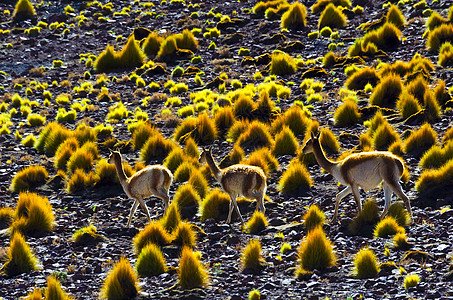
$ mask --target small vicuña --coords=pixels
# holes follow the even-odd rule
[[[239,210],[236,200],[236,198],[240,195],[250,199],[257,199],[257,208],[263,213],[265,212],[264,201],[264,197],[267,188],[266,177],[262,169],[255,166],[240,164],[235,164],[224,169],[220,169],[212,156],[211,149],[203,149],[199,159],[199,163],[207,163],[216,180],[221,184],[222,188],[230,197],[231,201],[229,207],[229,212],[227,220],[227,224],[231,222],[231,218],[233,207],[234,207],[240,218],[242,225],[244,225],[244,221]]]
[[[118,151],[111,151],[108,162],[115,165],[119,180],[126,194],[135,201],[131,209],[127,225],[129,228],[132,217],[139,203],[140,205],[147,215],[149,221],[151,220],[149,212],[144,200],[146,197],[155,196],[163,200],[165,205],[165,211],[168,208],[170,200],[168,193],[169,188],[173,179],[172,172],[162,165],[154,165],[148,166],[132,175],[131,177],[127,177],[123,169],[121,153]]]
[[[359,187],[367,191],[377,186],[383,181],[385,201],[385,207],[383,212],[381,218],[387,214],[393,191],[400,199],[402,199],[411,217],[412,216],[409,198],[404,193],[400,184],[399,179],[403,173],[404,169],[404,162],[398,157],[389,152],[381,151],[364,152],[353,154],[340,161],[334,162],[328,159],[325,155],[319,140],[319,133],[317,136],[311,132],[311,139],[307,141],[303,149],[303,153],[309,153],[313,152],[318,164],[337,179],[340,183],[348,186],[336,195],[335,212],[332,221],[335,221],[337,217],[339,204],[342,198],[352,192],[359,211],[361,211],[361,204]]]

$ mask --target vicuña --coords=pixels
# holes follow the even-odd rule
[[[220,169],[212,156],[211,149],[203,149],[200,155],[199,162],[203,164],[207,163],[216,180],[220,183],[222,188],[230,197],[231,201],[229,207],[229,212],[227,220],[227,224],[231,222],[231,218],[233,207],[236,211],[241,221],[242,225],[244,225],[244,221],[239,210],[236,199],[240,195],[250,199],[257,199],[257,205],[256,209],[264,213],[265,212],[264,201],[264,197],[267,188],[266,177],[262,169],[255,166],[240,164],[235,164],[224,169]]]
[[[108,162],[115,165],[118,177],[123,189],[128,196],[135,201],[131,209],[127,225],[129,228],[132,217],[136,210],[139,203],[145,212],[149,221],[151,220],[149,212],[144,199],[145,199],[151,196],[155,196],[163,200],[165,205],[165,211],[168,208],[170,199],[168,194],[169,188],[173,179],[172,172],[162,165],[154,165],[148,166],[132,175],[131,177],[127,177],[124,171],[122,163],[122,157],[120,151],[111,151]]]
[[[313,153],[319,165],[333,176],[342,184],[348,186],[336,195],[335,211],[332,221],[336,220],[340,201],[347,195],[352,192],[360,213],[361,205],[359,187],[366,191],[378,186],[382,181],[384,190],[385,202],[385,207],[381,216],[381,219],[387,214],[393,192],[404,201],[407,210],[412,218],[412,214],[409,199],[403,191],[399,181],[404,169],[403,161],[398,157],[389,152],[381,151],[375,151],[352,154],[343,160],[335,162],[328,159],[325,154],[321,146],[319,138],[320,134],[316,136],[312,131],[311,139],[306,142],[303,149],[303,153]]]

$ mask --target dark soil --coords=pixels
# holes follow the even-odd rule
[[[298,197],[290,197],[277,192],[277,182],[293,157],[279,156],[280,168],[269,175],[267,196],[272,200],[266,203],[266,215],[270,225],[259,237],[267,264],[256,274],[242,271],[240,263],[240,252],[252,236],[241,231],[236,215],[231,226],[225,224],[226,215],[219,221],[200,222],[197,215],[190,216],[189,220],[207,233],[199,236],[197,250],[202,253],[202,260],[209,267],[210,281],[208,288],[182,292],[176,284],[179,279],[174,271],[156,277],[139,279],[143,298],[174,298],[245,299],[251,289],[258,289],[265,299],[315,299],[328,297],[334,299],[359,298],[416,299],[453,299],[451,278],[445,277],[451,265],[453,210],[440,209],[453,203],[451,188],[437,189],[427,197],[416,193],[414,186],[421,172],[416,156],[406,155],[404,159],[411,171],[411,180],[403,187],[412,202],[414,222],[405,229],[413,248],[431,254],[424,257],[405,257],[405,251],[391,249],[391,239],[373,238],[350,235],[347,224],[358,211],[351,196],[346,197],[340,205],[340,222],[323,226],[334,247],[337,259],[336,266],[324,272],[316,271],[309,280],[301,281],[294,278],[294,269],[297,265],[297,250],[306,233],[301,218],[311,204],[318,204],[329,219],[333,215],[335,195],[341,190],[332,176],[325,173],[317,165],[308,168],[315,184],[306,194]],[[245,13],[243,9],[251,9],[258,1],[188,1],[201,7],[189,9],[187,5],[154,3],[154,7],[146,9],[137,4],[144,1],[110,1],[116,13],[130,5],[130,16],[117,16],[104,12],[109,21],[100,22],[95,14],[101,10],[95,6],[86,9],[86,1],[48,1],[36,8],[37,20],[14,23],[2,12],[14,9],[14,1],[1,1],[0,6],[0,30],[11,30],[11,34],[0,34],[0,68],[6,75],[0,74],[0,96],[17,93],[41,104],[45,101],[38,91],[26,97],[25,89],[31,81],[47,82],[54,97],[62,93],[72,93],[75,99],[88,97],[96,107],[78,114],[76,123],[64,125],[72,129],[82,120],[93,126],[104,122],[109,107],[115,103],[96,101],[96,92],[80,97],[72,89],[84,82],[84,71],[90,71],[94,81],[94,71],[79,60],[80,54],[89,53],[97,55],[110,43],[118,51],[135,27],[139,26],[163,33],[179,33],[186,28],[213,28],[218,20],[206,14],[210,11],[241,19],[240,25],[232,25],[221,29],[222,35],[214,40],[218,49],[208,50],[210,40],[200,37],[197,54],[202,57],[203,63],[195,65],[205,73],[202,78],[206,84],[224,71],[230,79],[240,79],[243,84],[260,83],[251,76],[259,69],[266,75],[269,68],[265,65],[241,65],[242,58],[237,55],[239,48],[250,48],[252,58],[285,47],[291,42],[300,41],[304,45],[301,49],[285,50],[294,57],[300,55],[305,60],[323,57],[332,41],[326,38],[308,39],[307,33],[317,30],[318,16],[308,12],[308,27],[299,31],[282,32],[285,37],[279,42],[273,35],[281,32],[279,20],[269,20]],[[47,196],[54,209],[56,224],[53,233],[37,236],[27,236],[27,241],[40,261],[41,270],[12,277],[0,276],[0,298],[17,299],[38,287],[46,287],[46,277],[55,272],[61,272],[63,289],[78,299],[96,299],[111,266],[123,255],[134,264],[136,260],[131,240],[148,222],[140,207],[135,214],[131,228],[125,228],[132,202],[119,186],[94,188],[69,196],[62,186],[47,184],[37,190],[39,194]],[[19,195],[10,191],[9,186],[16,172],[26,166],[37,164],[44,165],[52,177],[56,174],[52,160],[32,148],[24,147],[14,135],[17,129],[23,137],[31,133],[38,137],[40,129],[28,126],[25,117],[19,114],[11,118],[11,134],[0,135],[0,205],[14,207]],[[362,124],[342,129],[333,125],[333,113],[341,102],[338,92],[345,82],[344,68],[326,69],[328,75],[316,79],[325,83],[323,101],[313,104],[313,118],[336,134],[347,133],[353,138],[340,138],[342,151],[358,146],[358,136],[367,130]],[[409,23],[402,30],[405,39],[398,49],[381,58],[382,62],[409,61],[417,52],[437,63],[437,54],[427,52],[423,35],[425,28],[422,13],[408,4],[402,9]],[[382,8],[383,1],[366,1],[353,1],[365,9],[362,15],[349,14],[348,26],[339,30],[339,41],[346,45],[337,49],[336,54],[346,56],[348,47],[364,32],[355,28],[362,23],[379,19],[387,10]],[[380,262],[394,261],[400,269],[383,271],[373,279],[355,279],[352,274],[354,255],[365,245],[374,250]],[[146,87],[139,93],[135,84],[129,80],[106,82],[110,93],[117,94],[130,112],[140,105],[144,94],[152,96],[153,92]],[[144,108],[152,121],[166,137],[171,138],[177,119],[162,118],[163,101],[157,97]],[[76,246],[69,240],[75,230],[93,223],[107,241],[88,246]],[[293,75],[280,78],[285,82],[293,81],[290,100],[280,100],[278,104],[284,112],[295,100],[306,100],[299,87],[301,76],[309,67],[300,69]],[[191,65],[190,59],[166,63],[167,73],[144,78],[147,83],[158,81],[161,86],[158,92],[169,94],[163,85],[170,77],[171,70],[178,65],[186,68]],[[23,31],[38,21],[67,23],[66,27],[56,29],[44,29],[33,37]],[[443,118],[431,124],[441,139],[444,132],[452,123],[452,111],[443,110]],[[213,153],[219,162],[233,146],[222,138],[213,144]],[[452,70],[438,67],[432,75],[433,84],[441,77],[450,89]],[[58,109],[54,100],[51,107],[34,107],[32,111],[45,115],[48,122],[54,120]],[[421,123],[407,124],[394,118],[392,124],[401,136],[419,127]],[[188,83],[189,92],[180,96],[184,105],[190,104],[190,91],[199,89],[192,76],[175,79]],[[126,124],[114,124],[114,137],[121,141],[128,141],[131,137]],[[154,220],[163,214],[163,203],[154,198],[146,203]],[[408,290],[403,287],[404,275],[415,272],[422,279],[417,286]],[[178,249],[167,247],[163,249],[169,266],[178,268]],[[139,153],[126,146],[122,151],[130,165],[138,160]],[[377,200],[381,211],[384,205],[382,190],[376,189],[365,196]],[[428,1],[431,9],[444,13],[452,3],[444,0],[435,5]],[[240,207],[244,218],[249,219],[255,207],[255,203]],[[109,78],[121,78],[134,70],[118,70],[108,74]],[[78,27],[76,17],[83,9],[88,20],[82,27]],[[5,253],[10,239],[3,236],[0,240],[0,254]],[[281,256],[280,249],[282,242],[290,243],[293,248]],[[75,13],[65,14],[64,8],[70,3]],[[63,61],[63,67],[53,67],[52,62],[58,59]],[[366,59],[366,65],[377,66],[377,59]],[[368,106],[367,95],[360,100],[360,107]],[[59,83],[69,80],[69,85],[52,86],[53,80]],[[101,156],[108,157],[108,150],[100,146]],[[159,17],[143,15],[147,11],[154,11]],[[235,33],[243,34],[242,38],[226,38]],[[193,19],[188,16],[197,10],[200,17]],[[170,191],[173,196],[178,184],[173,184]],[[13,88],[16,83],[23,84],[22,90]],[[314,1],[303,1],[309,9]],[[115,41],[120,34],[124,37],[122,42]],[[391,250],[387,257],[384,253],[386,246]],[[45,72],[36,72],[42,65]],[[211,187],[220,186],[211,180]],[[284,237],[276,236],[280,231]]]

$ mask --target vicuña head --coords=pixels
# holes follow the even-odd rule
[[[110,150],[110,155],[108,159],[108,162],[115,165],[119,180],[126,194],[135,201],[131,209],[127,225],[129,228],[132,217],[139,203],[146,214],[149,221],[151,220],[149,212],[144,200],[146,198],[153,196],[157,197],[163,200],[165,205],[165,210],[168,208],[170,200],[168,192],[173,179],[172,172],[162,165],[154,165],[148,166],[132,175],[131,177],[127,177],[123,169],[121,152]]]
[[[361,204],[359,187],[366,191],[371,189],[383,182],[385,205],[381,218],[387,214],[393,192],[404,201],[407,210],[412,218],[412,214],[409,199],[403,191],[401,186],[399,180],[404,170],[404,162],[398,157],[389,152],[381,151],[364,152],[352,154],[341,161],[333,162],[326,157],[320,143],[320,134],[314,134],[312,131],[311,138],[306,143],[303,148],[303,153],[313,153],[319,165],[333,176],[342,184],[348,186],[336,195],[335,212],[332,221],[335,221],[337,217],[339,204],[342,198],[352,192],[359,211],[361,211]]]
[[[239,164],[232,165],[224,169],[220,169],[212,156],[211,149],[207,149],[203,148],[198,161],[203,164],[207,163],[217,181],[221,184],[223,190],[229,195],[231,200],[228,213],[227,223],[231,223],[231,217],[233,208],[235,209],[241,221],[242,225],[244,225],[244,221],[239,210],[236,200],[236,198],[240,195],[250,199],[257,199],[257,209],[264,213],[265,212],[264,201],[264,197],[267,188],[266,177],[261,168],[254,166]]]

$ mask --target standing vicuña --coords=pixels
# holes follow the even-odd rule
[[[412,218],[412,214],[409,200],[403,191],[401,186],[399,180],[404,170],[404,165],[401,159],[389,152],[380,151],[366,152],[352,154],[341,161],[335,162],[327,159],[321,147],[319,136],[315,136],[312,131],[311,139],[307,141],[303,149],[303,153],[309,153],[313,152],[318,164],[337,179],[340,183],[347,186],[344,190],[337,194],[336,198],[335,211],[332,221],[336,221],[340,200],[352,192],[360,213],[361,205],[359,187],[367,191],[377,186],[383,181],[385,201],[385,207],[383,212],[381,218],[387,214],[391,198],[393,192],[404,201],[407,210]]]
[[[148,166],[132,175],[131,177],[127,177],[123,169],[121,153],[118,151],[111,151],[108,162],[115,165],[119,180],[126,194],[135,201],[131,209],[127,225],[129,228],[132,217],[136,210],[139,203],[145,212],[149,221],[151,220],[149,212],[144,200],[146,197],[155,196],[163,200],[165,205],[165,211],[168,207],[169,201],[168,191],[173,179],[172,172],[162,165],[154,165]]]
[[[239,210],[236,200],[236,198],[240,195],[250,199],[257,199],[257,209],[264,213],[265,212],[264,201],[264,196],[267,188],[266,177],[262,169],[255,166],[240,164],[235,164],[224,169],[220,169],[214,160],[210,149],[203,149],[199,159],[199,163],[207,163],[215,178],[221,185],[223,190],[230,196],[231,201],[229,207],[229,212],[227,220],[230,224],[233,207],[234,207],[240,218],[242,224],[244,225],[244,221]]]

